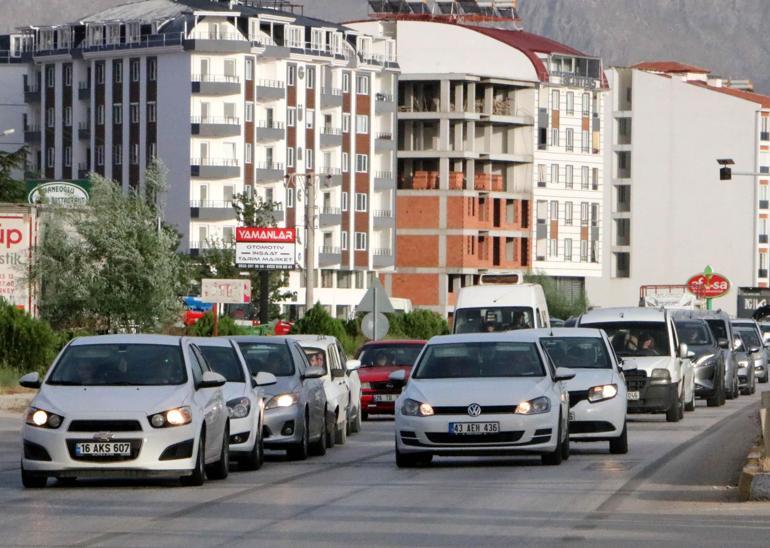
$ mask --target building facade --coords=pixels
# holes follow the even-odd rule
[[[606,210],[604,216],[603,277],[587,280],[588,295],[592,304],[601,306],[626,305],[638,302],[642,285],[681,285],[708,266],[730,279],[733,287],[768,287],[768,184],[770,180],[770,97],[730,87],[721,79],[710,77],[708,70],[672,62],[648,62],[628,68],[614,68],[608,71],[611,93],[605,109],[608,126],[607,164],[611,167],[611,182],[605,189]],[[720,182],[717,159],[733,158],[735,171],[769,174],[765,177],[736,177],[730,182]],[[734,292],[715,301],[715,306],[734,313],[736,304]]]
[[[479,15],[464,17],[380,12],[374,20],[348,24],[363,33],[382,35],[396,40],[401,75],[399,80],[398,201],[396,273],[384,275],[385,286],[393,296],[411,299],[414,305],[451,315],[459,288],[476,283],[480,273],[523,270],[555,276],[566,291],[583,289],[587,277],[601,275],[601,224],[604,170],[602,112],[606,85],[600,60],[553,41],[513,28],[502,28],[499,16]]]
[[[31,168],[45,179],[77,179],[95,171],[128,189],[143,187],[145,171],[154,157],[161,159],[169,173],[166,220],[181,231],[183,248],[195,256],[204,248],[232,242],[237,222],[231,202],[242,191],[276,204],[275,219],[279,226],[316,227],[317,298],[335,314],[346,316],[363,295],[370,272],[395,267],[395,97],[398,68],[394,40],[367,35],[349,28],[294,14],[285,3],[251,1],[147,0],[110,8],[74,24],[24,29],[15,39],[27,64],[24,94],[27,103],[26,136],[32,152]],[[291,271],[289,288],[298,296],[285,306],[290,317],[304,306],[303,274]],[[306,184],[316,184],[316,204],[305,205]]]

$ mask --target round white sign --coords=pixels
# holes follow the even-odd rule
[[[28,199],[29,203],[36,204],[40,203],[63,206],[83,206],[88,202],[89,196],[86,190],[79,186],[69,182],[60,181],[58,182],[49,182],[43,183],[34,188],[29,194]]]

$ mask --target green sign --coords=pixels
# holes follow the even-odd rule
[[[26,183],[28,194],[28,202],[31,204],[47,204],[63,206],[82,206],[88,203],[91,185],[89,180],[28,180]]]

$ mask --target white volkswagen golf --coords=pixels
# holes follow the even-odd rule
[[[416,362],[410,379],[396,402],[396,462],[399,467],[428,464],[434,456],[511,455],[541,455],[543,464],[557,465],[569,456],[568,406],[569,398],[565,383],[576,375],[570,369],[554,368],[541,347],[538,334],[532,330],[516,332],[456,335],[435,337],[429,341]],[[403,381],[404,375],[401,371],[391,374],[391,381]]]
[[[226,379],[210,369],[199,348],[186,338],[154,335],[112,335],[75,339],[64,348],[42,382],[36,372],[21,378],[20,385],[39,389],[28,410],[22,429],[23,453],[21,463],[21,476],[24,487],[45,487],[48,476],[70,480],[89,477],[142,477],[155,476],[180,477],[185,484],[200,485],[205,478],[222,479],[228,475],[229,439],[228,413],[222,390]]]

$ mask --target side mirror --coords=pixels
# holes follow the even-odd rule
[[[679,346],[678,357],[682,359],[685,359],[689,357],[688,354],[688,348],[686,344],[682,342]]]
[[[361,361],[356,359],[351,359],[346,361],[346,369],[349,371],[358,370],[361,366]]]
[[[326,373],[324,368],[319,366],[312,366],[307,369],[302,377],[304,379],[314,379],[323,377]]]
[[[39,389],[42,383],[40,377],[39,373],[33,372],[25,375],[21,377],[19,381],[19,385],[26,388],[35,389]]]
[[[406,382],[406,370],[400,369],[389,373],[388,380],[398,386],[403,386]]]
[[[257,386],[266,386],[273,385],[277,383],[277,379],[274,374],[267,372],[258,372],[256,376],[253,379]]]
[[[696,355],[695,352],[688,350],[687,354],[687,358],[692,359],[693,357],[694,359]]]
[[[750,353],[756,353],[760,351],[760,348],[758,347],[754,346],[749,349]]]
[[[197,389],[211,388],[215,388],[223,386],[227,382],[225,378],[221,374],[210,371],[203,372],[202,381],[198,383]]]
[[[563,367],[557,367],[555,373],[554,380],[557,382],[561,381],[565,381],[573,379],[576,375],[575,371],[571,369]]]
[[[729,349],[729,342],[727,339],[723,338],[719,338],[717,342],[718,346],[723,349]]]

